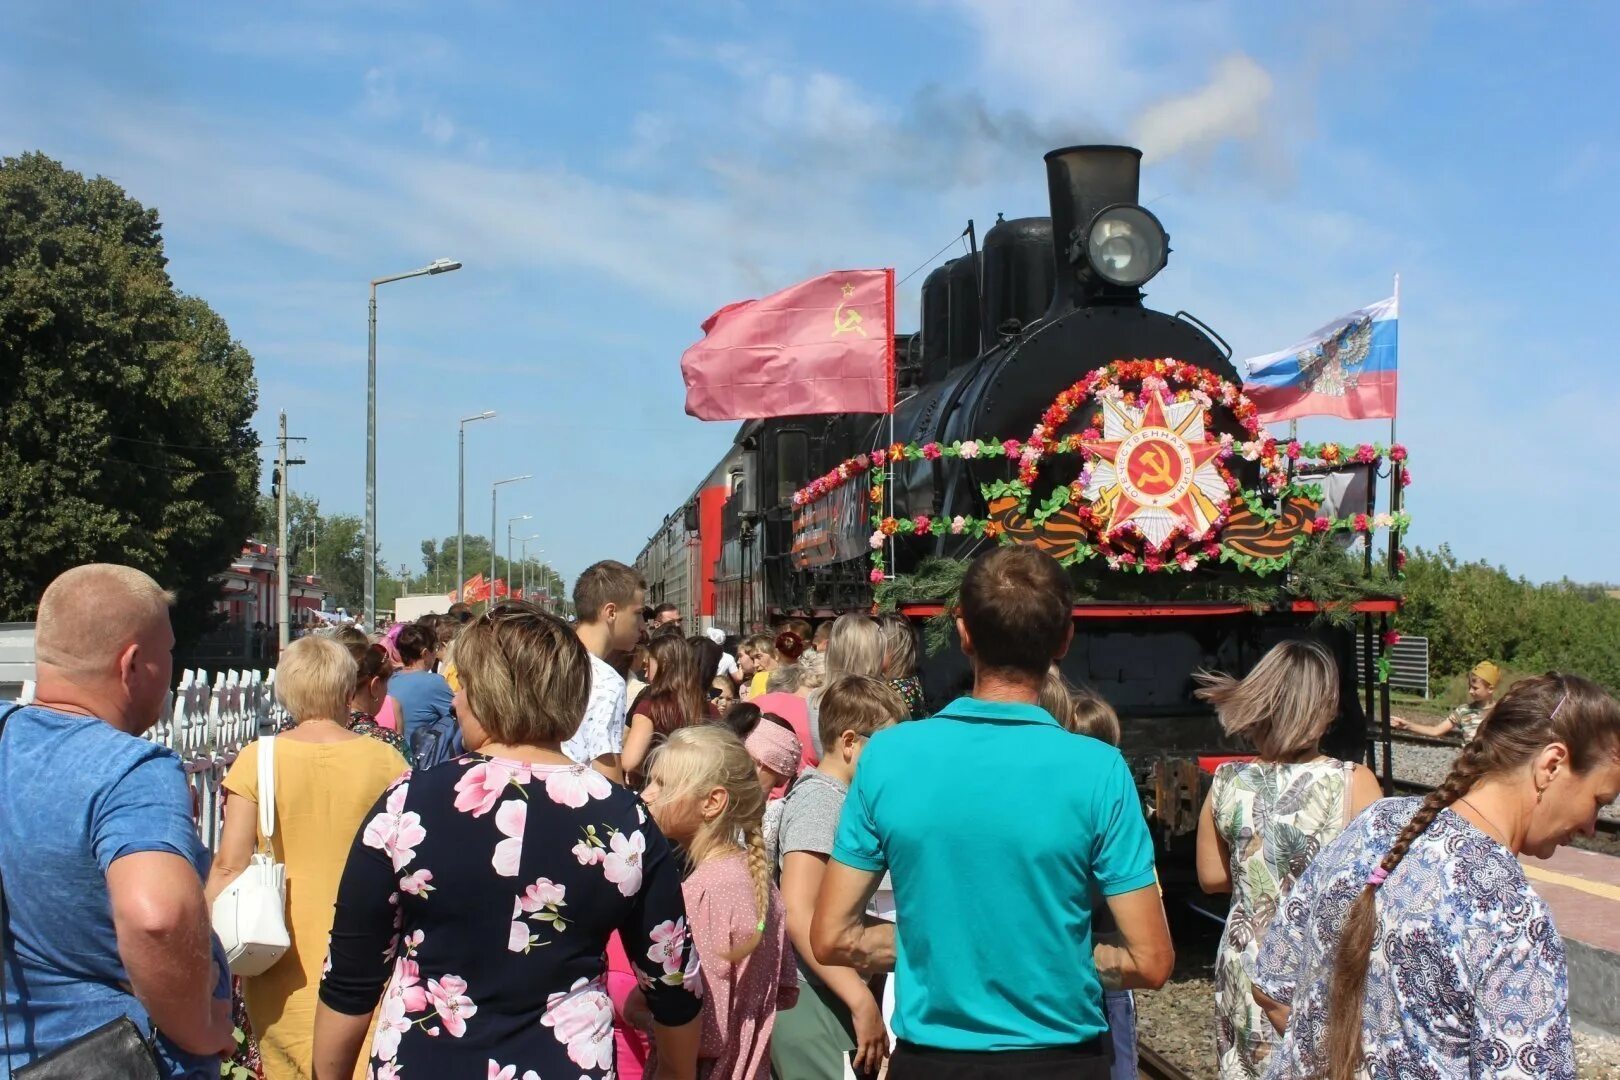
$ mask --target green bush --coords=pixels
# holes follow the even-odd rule
[[[1431,682],[1444,687],[1443,698],[1454,703],[1463,701],[1467,671],[1482,659],[1490,659],[1504,668],[1501,690],[1519,678],[1553,669],[1589,676],[1613,692],[1620,692],[1620,605],[1602,586],[1581,585],[1566,581],[1537,586],[1484,562],[1462,563],[1444,545],[1437,552],[1414,551],[1406,568],[1406,599],[1397,623],[1402,633],[1428,637],[1430,646]]]

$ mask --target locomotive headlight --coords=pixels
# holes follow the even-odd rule
[[[1091,269],[1103,280],[1116,286],[1137,287],[1151,279],[1165,264],[1168,252],[1168,237],[1156,217],[1142,207],[1130,204],[1117,204],[1100,210],[1093,219],[1087,233],[1086,256]]]

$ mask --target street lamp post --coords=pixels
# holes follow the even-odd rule
[[[526,514],[508,518],[507,543],[508,571],[508,590],[510,596],[512,589],[511,573],[512,569],[511,561],[513,538],[512,525],[519,521],[531,520],[532,515]]]
[[[490,547],[490,576],[489,581],[490,597],[489,601],[492,607],[495,599],[496,561],[498,548],[497,523],[498,519],[497,510],[498,488],[503,485],[532,478],[532,474],[524,474],[492,483],[492,501]]]
[[[465,533],[464,510],[465,466],[465,425],[470,422],[494,418],[496,414],[494,410],[487,410],[480,414],[460,419],[458,427],[458,527],[456,540],[457,552],[457,572],[455,590],[457,603],[464,601],[463,588],[465,582],[463,541]]]
[[[526,600],[529,596],[529,569],[527,545],[530,541],[538,539],[541,535],[537,533],[527,537],[519,538],[522,553],[523,585]],[[540,553],[543,553],[543,548]]]
[[[366,628],[373,633],[376,629],[376,556],[378,547],[376,509],[376,341],[377,291],[378,285],[419,276],[440,274],[462,268],[459,261],[440,258],[427,266],[409,272],[377,278],[370,282],[368,360],[365,565],[364,594]]]

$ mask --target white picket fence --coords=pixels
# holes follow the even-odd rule
[[[274,695],[274,673],[230,670],[215,673],[211,681],[207,672],[200,669],[183,671],[179,686],[167,697],[162,719],[142,737],[173,750],[181,759],[192,794],[194,815],[200,837],[212,852],[217,849],[222,821],[222,781],[241,749],[259,735],[274,731],[285,714]],[[27,704],[34,699],[34,683],[24,681],[18,703]]]

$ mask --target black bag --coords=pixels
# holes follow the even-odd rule
[[[43,1057],[12,1071],[13,1080],[164,1080],[155,1053],[138,1026],[127,1015],[106,1024]]]
[[[12,1080],[163,1080],[163,1074],[153,1048],[134,1021],[125,1016],[101,1026],[46,1055],[11,1071]],[[8,952],[9,920],[2,879],[0,882],[0,1024],[5,1032],[4,1047],[8,1065],[11,1060],[8,1011],[5,1002],[5,965],[2,954]],[[22,706],[14,706],[0,716],[0,735],[4,732],[5,721]]]

